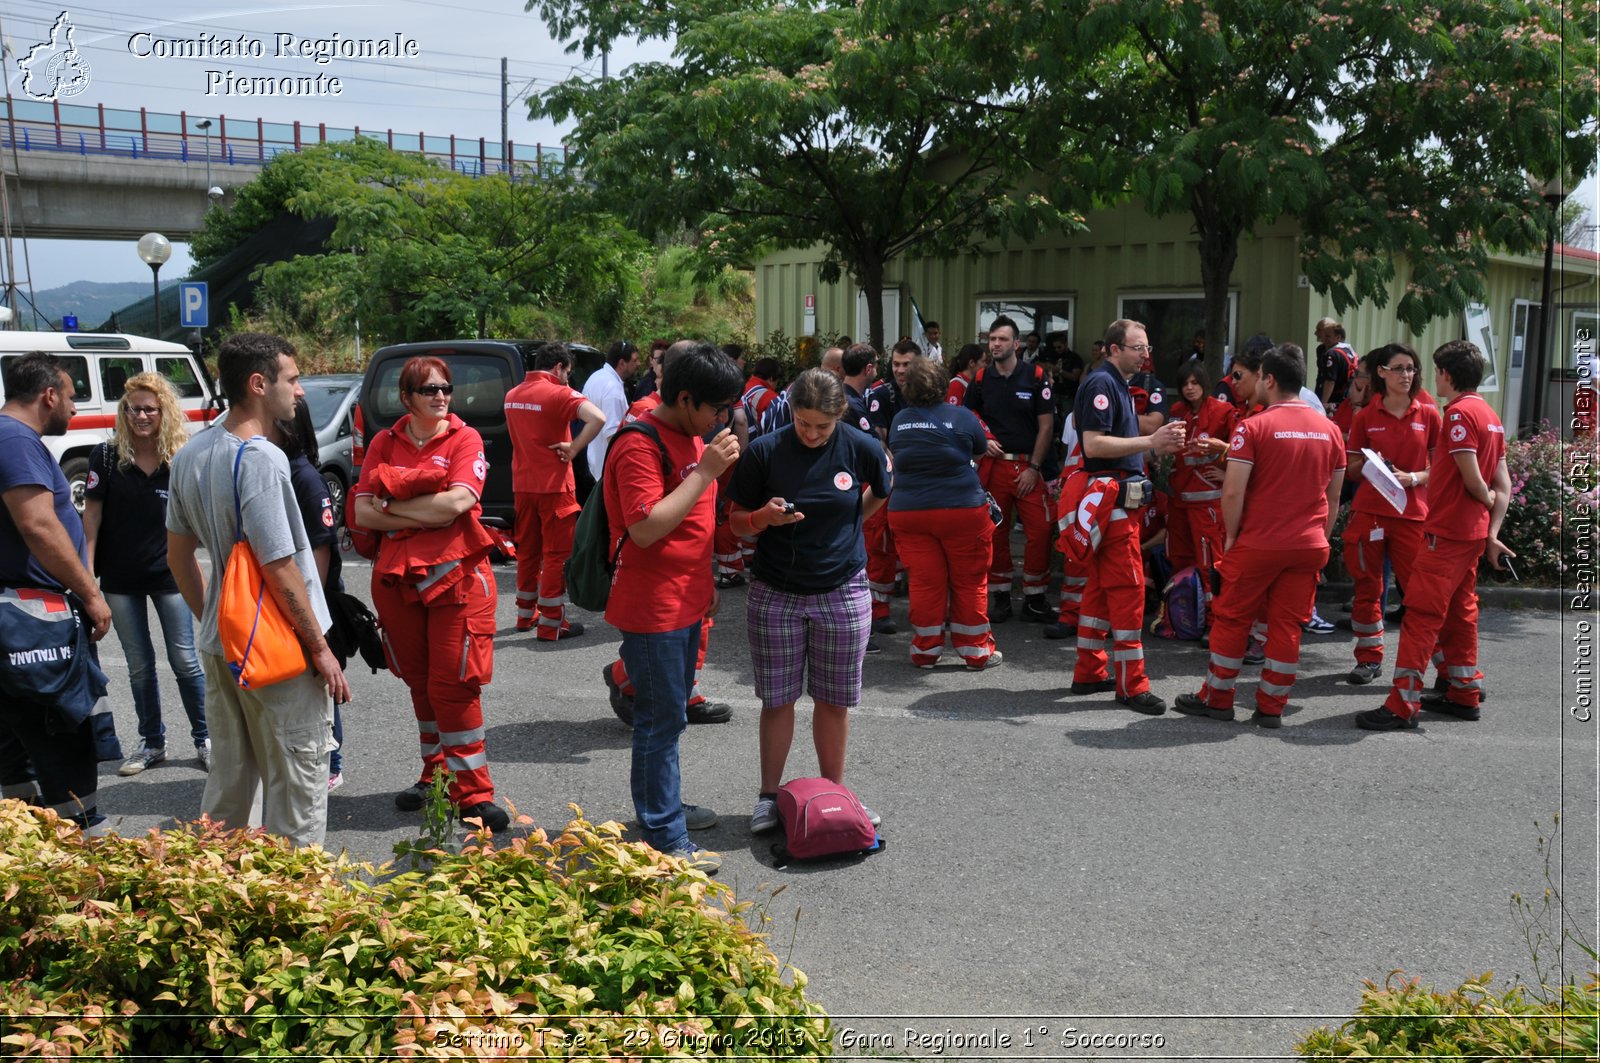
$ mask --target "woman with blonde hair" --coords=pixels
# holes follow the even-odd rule
[[[119,768],[120,775],[133,776],[166,758],[165,727],[162,720],[147,602],[154,604],[201,768],[209,769],[210,749],[204,706],[205,681],[195,650],[192,614],[182,598],[167,563],[166,510],[171,459],[189,437],[173,386],[158,373],[142,373],[128,380],[120,400],[111,440],[92,449],[83,518],[91,573],[97,574],[127,659],[141,743]]]

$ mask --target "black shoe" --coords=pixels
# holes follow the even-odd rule
[[[1403,603],[1394,609],[1386,613],[1384,617],[1387,622],[1391,624],[1397,624],[1402,622],[1405,614],[1405,606]]]
[[[602,670],[602,677],[608,689],[610,704],[616,716],[629,726],[633,727],[634,717],[632,699],[627,696],[613,678],[611,665],[605,665]]]
[[[1003,623],[1012,618],[1012,606],[1010,594],[991,594],[988,617],[991,624]]]
[[[510,821],[508,813],[490,800],[459,809],[459,818],[464,822],[469,819],[479,820],[484,827],[494,833],[502,832],[508,828]]]
[[[1270,714],[1255,710],[1250,721],[1257,726],[1266,729],[1280,729],[1282,725],[1282,714]]]
[[[1478,706],[1468,706],[1449,701],[1443,694],[1430,691],[1422,695],[1420,700],[1423,707],[1429,710],[1452,716],[1458,719],[1469,721],[1477,721],[1481,719],[1481,713]]]
[[[1211,707],[1198,696],[1191,694],[1181,694],[1175,700],[1173,707],[1177,712],[1187,715],[1232,722],[1236,717],[1234,708],[1223,709]]]
[[[1381,707],[1359,714],[1356,719],[1359,728],[1374,731],[1392,731],[1418,728],[1416,719],[1406,720],[1396,715],[1385,707]]]
[[[1073,682],[1070,687],[1070,692],[1075,695],[1083,695],[1104,693],[1114,691],[1116,687],[1115,680],[1108,679],[1086,683]]]
[[[711,724],[727,722],[733,715],[733,708],[725,703],[707,700],[687,706],[686,711],[687,722],[691,724]]]
[[[891,618],[886,617],[873,621],[872,628],[873,632],[877,634],[888,635],[894,635],[898,633],[899,629],[897,623]]]
[[[1076,635],[1076,625],[1062,622],[1059,620],[1046,624],[1042,630],[1043,637],[1048,640],[1057,640],[1074,639]]]
[[[746,581],[743,575],[738,572],[717,576],[715,580],[716,587],[720,589],[729,589],[745,585]]]
[[[1164,700],[1147,690],[1143,693],[1126,697],[1120,696],[1116,698],[1117,702],[1138,712],[1148,715],[1160,715],[1166,712],[1167,706]]]
[[[1264,664],[1266,659],[1264,649],[1258,652],[1247,651],[1241,660],[1244,665],[1255,666],[1259,666]]]
[[[402,811],[417,811],[421,809],[432,788],[432,783],[418,781],[410,787],[395,794],[394,799],[395,807]]]
[[[869,638],[865,648],[865,653],[870,655],[881,653],[882,647],[873,640]]]
[[[1440,675],[1436,680],[1431,691],[1422,695],[1423,702],[1427,705],[1430,694],[1442,698],[1448,693],[1449,687],[1448,679]],[[1480,685],[1479,694],[1479,705],[1486,703],[1489,699],[1487,689]]]
[[[1049,608],[1044,595],[1028,595],[1020,613],[1022,619],[1035,622],[1052,623],[1056,620],[1056,613]]]
[[[585,627],[581,622],[575,621],[564,622],[554,639],[540,635],[536,636],[538,641],[555,641],[579,637],[585,633]]]

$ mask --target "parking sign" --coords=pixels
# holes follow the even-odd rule
[[[204,328],[208,326],[208,286],[206,282],[180,282],[179,291],[181,326],[185,328]]]

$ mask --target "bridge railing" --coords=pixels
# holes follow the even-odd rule
[[[0,99],[0,147],[18,150],[172,160],[258,168],[283,152],[296,152],[319,144],[348,141],[362,135],[383,141],[393,150],[424,155],[470,177],[509,172],[515,176],[549,177],[567,172],[569,161],[566,146],[527,145],[486,139],[369,129],[330,127],[324,123],[279,122],[198,115],[181,110],[178,114],[37,101]],[[201,121],[210,121],[210,131],[198,128]]]

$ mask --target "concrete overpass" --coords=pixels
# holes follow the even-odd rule
[[[516,179],[537,179],[566,169],[565,148],[405,132],[331,128],[319,123],[272,123],[262,120],[125,110],[8,99],[0,103],[0,172],[7,182],[10,232],[31,237],[86,239],[132,239],[155,230],[179,240],[195,234],[214,199],[223,206],[276,155],[362,136],[378,138],[396,150],[423,154],[469,176],[508,172]],[[207,195],[211,186],[223,190],[220,198]]]

